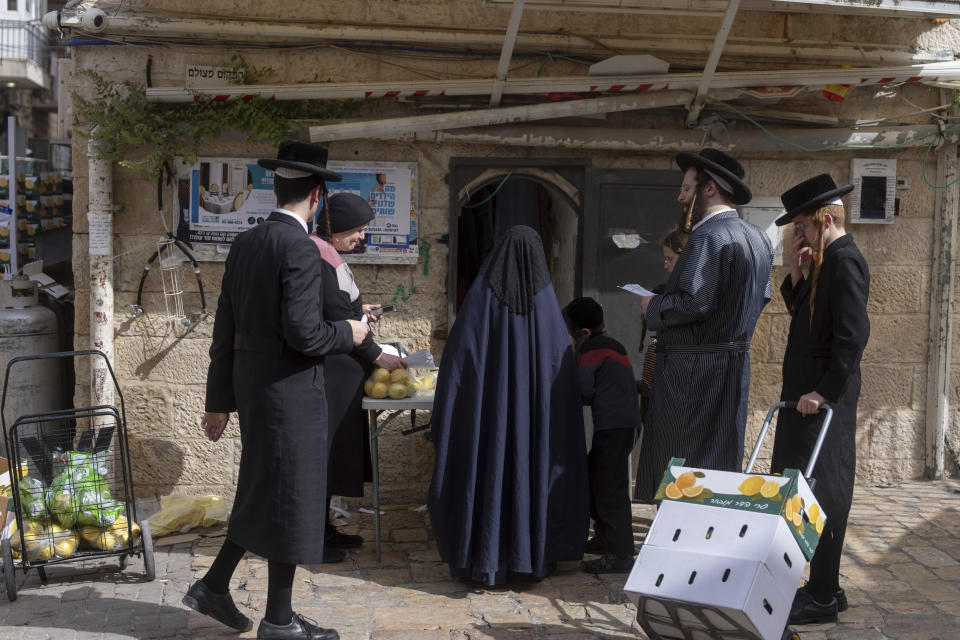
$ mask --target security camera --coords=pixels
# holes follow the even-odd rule
[[[100,33],[106,29],[108,19],[105,12],[96,8],[91,8],[81,12],[77,12],[70,10],[62,10],[58,12],[49,12],[43,16],[42,23],[52,30],[58,30],[75,29],[91,33]]]
[[[80,28],[85,31],[96,33],[104,31],[107,25],[107,16],[104,11],[97,8],[90,8],[80,15]]]

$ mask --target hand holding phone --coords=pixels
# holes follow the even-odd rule
[[[379,316],[383,314],[392,312],[396,309],[394,305],[390,305],[382,307],[376,309],[372,309],[369,313],[369,315],[374,316]]]

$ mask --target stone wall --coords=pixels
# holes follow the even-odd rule
[[[862,225],[851,228],[873,274],[869,309],[873,334],[864,357],[858,438],[859,479],[870,483],[921,477],[923,471],[928,336],[935,193],[923,180],[924,148],[866,152],[834,151],[816,153],[740,154],[755,196],[775,196],[804,178],[827,170],[840,183],[849,179],[851,157],[895,157],[899,175],[911,178],[911,189],[900,192],[900,216],[893,225]],[[236,417],[219,443],[207,443],[199,427],[213,314],[181,338],[159,319],[164,306],[157,274],[147,277],[141,318],[130,317],[143,267],[172,216],[169,196],[158,213],[155,182],[115,166],[115,266],[116,367],[124,393],[137,494],[210,493],[232,496],[240,450]],[[428,347],[439,355],[444,343],[433,338],[433,331],[448,328],[446,287],[449,187],[446,181],[451,157],[528,157],[532,165],[540,158],[590,156],[594,167],[673,169],[672,153],[575,152],[542,148],[528,150],[508,147],[357,140],[330,144],[330,159],[416,162],[419,166],[420,236],[432,246],[429,270],[416,266],[354,265],[359,286],[368,302],[389,302],[398,284],[417,287],[417,295],[378,325],[378,339],[399,339],[412,349]],[[423,76],[409,68],[430,69],[436,77],[492,77],[496,59],[400,63],[396,59],[338,49],[295,51],[250,49],[239,51],[250,65],[277,69],[273,82],[409,79]],[[153,58],[153,86],[182,86],[186,66],[200,62],[230,66],[235,49],[204,47],[75,47],[75,69],[91,69],[112,80],[143,82],[148,56]],[[752,348],[750,443],[768,406],[778,399],[782,357],[789,321],[777,291],[786,270],[776,268],[771,283],[775,297],[759,321]],[[381,474],[386,502],[423,502],[434,455],[425,433],[404,437],[395,428],[381,440]],[[813,94],[782,104],[783,109],[837,116],[843,121],[903,114],[939,104],[938,91],[914,85],[901,90],[859,89],[841,106]],[[428,2],[341,3],[330,8],[330,19],[364,22],[376,4],[378,20],[414,24],[426,14],[439,24],[485,24],[502,30],[508,14],[458,2]],[[74,265],[77,288],[76,343],[79,349],[89,342],[86,214],[88,205],[86,144],[75,144]],[[256,158],[274,156],[274,148],[251,142],[238,132],[228,132],[201,150],[203,156]],[[537,12],[538,29],[560,27],[607,33],[612,29],[609,17]],[[846,18],[791,19],[795,28],[805,33],[843,33],[843,25],[863,26]],[[214,1],[204,4],[211,15],[230,5],[233,15],[275,17],[272,4]],[[781,35],[784,22],[771,14],[759,14],[734,32]],[[219,261],[200,266],[209,310],[214,311],[223,266]],[[709,33],[715,21],[659,21],[661,29]],[[648,127],[657,121],[641,113],[611,116],[605,124]],[[583,74],[583,66],[556,60],[544,66],[545,75]],[[313,17],[315,2],[286,3],[285,18]],[[192,275],[184,271],[187,310],[200,310]],[[373,113],[420,113],[389,101],[367,107]],[[615,32],[628,33],[650,18],[619,17]],[[81,74],[72,73],[71,89],[88,95],[92,87]],[[77,397],[86,398],[88,374],[79,368]],[[935,151],[926,158],[927,177],[936,180]],[[960,417],[954,416],[952,439],[960,447]],[[960,376],[954,376],[952,403],[960,401]],[[142,0],[127,7],[158,8],[160,3]],[[954,370],[960,373],[960,351],[954,349]],[[927,122],[921,115],[900,118],[912,122]],[[176,10],[178,2],[163,2],[163,9]],[[183,10],[194,11],[195,3],[181,2]],[[954,344],[960,344],[960,327],[955,326]],[[517,74],[533,76],[534,68]]]

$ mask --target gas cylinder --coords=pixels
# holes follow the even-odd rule
[[[19,362],[7,369],[9,361],[18,356],[33,355],[58,351],[59,344],[57,317],[53,311],[41,305],[38,298],[37,283],[31,280],[0,280],[0,361],[6,386],[6,394],[3,409],[4,425],[8,435],[17,417],[60,409],[62,395],[60,376],[60,362],[56,359],[47,359]],[[36,427],[31,425],[30,431],[36,434]]]

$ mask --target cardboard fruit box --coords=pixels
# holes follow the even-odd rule
[[[662,502],[624,589],[638,596],[641,616],[664,636],[685,637],[681,627],[696,636],[710,637],[711,629],[724,632],[724,638],[780,638],[787,621],[790,607],[806,563],[814,553],[826,518],[800,471],[788,470],[782,475],[746,474],[685,467],[683,459],[673,458],[669,464],[656,497]]]

